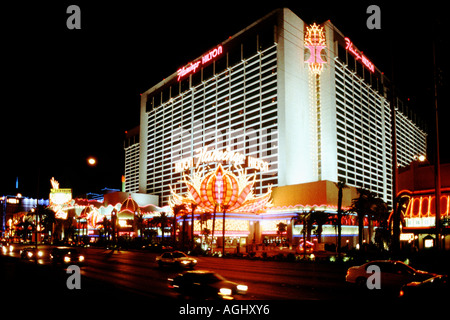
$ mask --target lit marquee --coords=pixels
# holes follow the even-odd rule
[[[400,208],[404,221],[404,228],[427,228],[434,227],[436,218],[435,211],[435,196],[430,194],[417,194],[406,192],[399,197],[402,207]],[[441,203],[441,214],[440,212],[441,219],[448,219],[450,216],[450,194],[443,194],[440,199]]]
[[[69,207],[72,200],[72,190],[69,188],[59,188],[59,182],[52,177],[50,181],[52,186],[49,197],[49,205],[55,213],[55,217],[59,219],[67,219],[68,213],[67,208]]]

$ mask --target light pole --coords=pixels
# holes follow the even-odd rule
[[[441,190],[440,167],[440,161],[439,138],[438,115],[437,83],[436,57],[435,41],[433,39],[433,58],[434,80],[434,93],[435,115],[436,143],[435,176],[435,221],[436,243],[436,248],[438,249],[441,247],[440,242],[440,206]]]

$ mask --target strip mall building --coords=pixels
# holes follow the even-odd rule
[[[278,236],[278,225],[281,221],[288,226],[284,236],[294,243],[300,239],[302,226],[292,226],[291,220],[297,213],[312,210],[337,213],[338,190],[334,182],[345,181],[351,188],[344,189],[343,208],[349,207],[352,199],[357,197],[356,187],[364,187],[374,192],[392,205],[393,153],[393,117],[395,116],[398,166],[406,166],[419,154],[426,154],[426,132],[412,120],[399,100],[390,98],[390,82],[371,60],[356,47],[358,40],[345,36],[330,22],[307,24],[288,9],[277,9],[213,48],[205,48],[203,56],[193,59],[141,95],[140,128],[128,136],[125,145],[126,175],[126,191],[158,195],[160,207],[168,206],[176,195],[193,200],[194,196],[188,182],[195,178],[201,179],[220,166],[252,182],[252,200],[271,193],[271,199],[262,207],[226,213],[226,237],[244,243],[270,241]],[[356,245],[358,230],[355,216],[347,216],[343,221],[342,244]],[[322,241],[336,243],[337,229],[332,225],[324,225]],[[215,237],[222,237],[222,210],[217,210]],[[200,233],[199,210],[196,214],[195,232]],[[395,111],[390,107],[395,100]]]

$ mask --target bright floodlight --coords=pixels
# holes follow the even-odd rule
[[[94,166],[96,163],[97,162],[95,158],[91,157],[90,156],[87,160],[88,164],[92,166]]]

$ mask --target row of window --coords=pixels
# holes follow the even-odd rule
[[[391,153],[391,138],[389,109],[385,107],[385,100],[354,73],[347,69],[340,61],[336,59],[336,114],[337,136],[337,152],[338,178],[345,181],[349,184],[361,187],[366,187],[382,196],[387,202],[392,199],[389,189],[392,179],[392,170],[386,167],[386,163],[390,163]]]
[[[215,78],[219,78],[238,65],[242,63],[246,63],[256,56],[266,56],[268,49],[276,45],[275,30],[275,22],[271,21],[258,26],[256,30],[247,30],[245,34],[228,42],[227,44],[223,44],[223,54],[218,57],[211,63],[201,67],[193,73],[181,80],[172,83],[152,93],[147,99],[147,111],[156,108],[170,100],[171,98],[176,97],[194,87]]]
[[[167,203],[170,192],[169,185],[176,185],[182,189],[182,174],[174,171],[174,162],[194,156],[196,150],[205,147],[209,149],[226,149],[253,156],[269,163],[269,172],[256,172],[258,181],[254,190],[256,194],[266,192],[269,185],[277,183],[278,151],[277,106],[276,46],[272,46],[263,55],[259,52],[231,70],[227,70],[210,80],[205,81],[183,95],[178,96],[157,108],[151,110],[148,114],[147,192],[160,195],[162,204]]]

